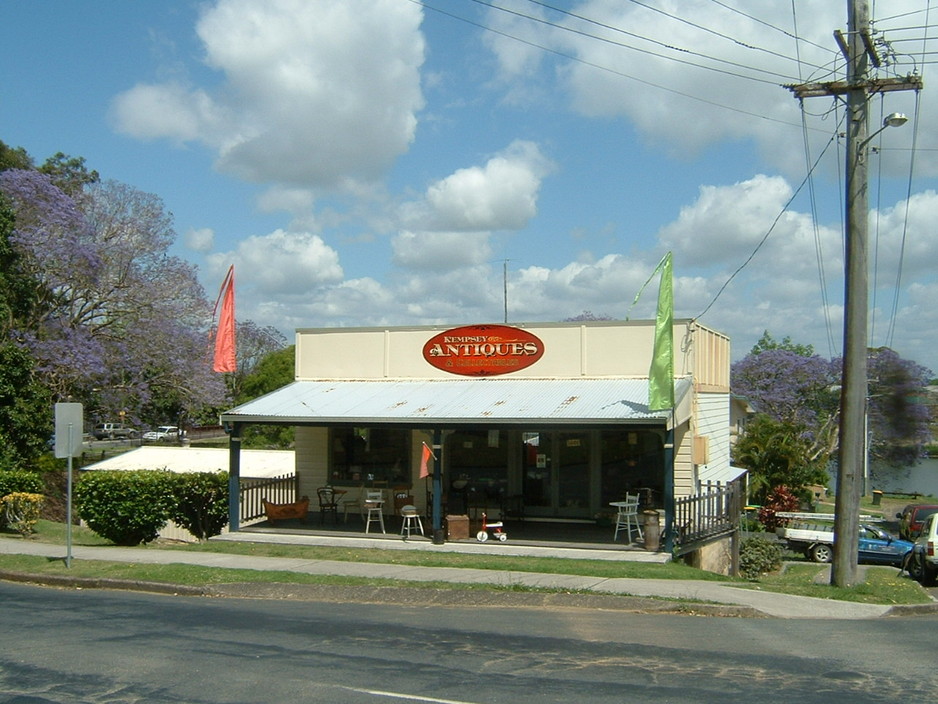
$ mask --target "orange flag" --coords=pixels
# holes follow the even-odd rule
[[[426,478],[430,476],[430,473],[428,467],[429,460],[434,457],[432,451],[425,442],[423,444],[420,471],[420,478]]]
[[[215,346],[213,370],[217,372],[233,372],[237,371],[236,356],[234,283],[234,266],[232,265],[229,269],[221,288],[213,313],[213,320],[218,309],[219,301],[221,301],[221,311],[215,337]]]

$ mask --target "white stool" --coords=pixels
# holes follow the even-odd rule
[[[380,525],[382,533],[386,533],[383,518],[383,507],[382,502],[376,502],[366,501],[364,507],[367,513],[366,518],[366,533],[370,533],[370,526],[371,522],[376,522]]]
[[[410,537],[412,530],[419,530],[421,535],[425,535],[421,520],[418,512],[415,506],[411,505],[406,505],[401,508],[401,513],[403,520],[401,534],[406,537]]]

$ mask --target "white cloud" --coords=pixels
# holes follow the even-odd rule
[[[111,106],[111,118],[119,132],[145,140],[163,138],[176,142],[184,142],[201,139],[211,142],[211,137],[215,132],[220,120],[219,110],[210,97],[202,90],[190,90],[178,82],[162,84],[140,84],[116,97]]]
[[[554,167],[536,144],[525,141],[516,141],[503,151],[490,158],[484,165],[463,168],[429,186],[423,201],[406,204],[403,209],[403,220],[414,229],[448,231],[474,231],[515,230],[523,227],[537,214],[537,200],[542,180]]]
[[[214,245],[214,231],[210,228],[201,228],[187,231],[185,235],[184,240],[186,247],[194,251],[203,253],[211,251]]]
[[[229,263],[235,265],[239,285],[244,284],[256,293],[266,296],[290,296],[308,293],[324,286],[330,286],[341,282],[344,274],[336,251],[330,247],[317,235],[307,233],[287,232],[279,229],[267,235],[250,237],[240,242],[235,252],[217,253],[210,256],[209,261],[213,270],[222,271]]]
[[[520,94],[530,98],[543,83],[551,63],[564,92],[542,90],[541,100],[553,102],[564,95],[572,109],[589,118],[626,118],[646,140],[680,158],[692,157],[716,142],[754,140],[763,156],[788,175],[804,173],[806,167],[802,145],[800,105],[786,85],[843,79],[843,59],[830,34],[835,27],[846,30],[843,8],[837,3],[816,2],[794,9],[786,3],[761,3],[756,12],[744,2],[713,3],[708,0],[683,0],[679,3],[625,3],[612,0],[587,0],[573,4],[565,14],[553,13],[545,24],[491,9],[485,21],[506,34],[485,37],[498,63],[507,101]],[[814,156],[838,129],[830,98],[808,98],[805,103]],[[938,104],[936,92],[889,92],[889,110],[915,114],[917,99],[925,115]],[[919,174],[938,174],[938,132],[918,129]],[[919,71],[905,42],[897,42],[891,68],[896,76]],[[916,17],[923,11],[919,0],[892,0],[887,13],[891,18]],[[903,22],[895,19],[876,24],[877,40],[906,40],[905,31],[889,31]],[[894,129],[884,136],[889,146],[908,149],[913,130],[903,135]],[[883,157],[891,169],[908,165],[902,154]],[[539,14],[527,3],[518,4],[523,14]],[[558,52],[548,62],[544,48]]]
[[[444,232],[416,232],[404,231],[395,236],[392,242],[393,256],[393,263],[405,269],[443,271],[481,264],[493,258],[488,233]]]
[[[742,264],[753,252],[758,266],[768,261],[789,274],[817,270],[815,252],[819,245],[826,265],[839,267],[841,263],[841,236],[839,231],[819,226],[816,231],[811,217],[786,208],[793,192],[789,183],[783,178],[758,175],[750,179],[727,186],[700,186],[698,200],[681,209],[678,219],[662,228],[659,234],[663,246],[698,267]]]
[[[217,150],[219,168],[248,180],[333,188],[345,178],[376,180],[413,142],[418,112],[423,107],[419,71],[424,59],[424,41],[419,29],[422,16],[420,5],[389,0],[350,0],[332,3],[280,0],[259,4],[250,0],[221,0],[204,11],[196,29],[206,51],[206,62],[225,78],[219,87],[187,89],[178,83],[137,86],[115,98],[113,115],[121,131],[143,138],[167,137],[178,141],[199,141]]]

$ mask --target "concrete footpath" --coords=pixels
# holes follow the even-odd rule
[[[481,569],[426,567],[392,564],[249,556],[217,553],[176,551],[150,547],[140,548],[76,546],[72,551],[72,560],[100,560],[146,564],[189,564],[209,567],[291,572],[416,582],[440,582],[534,587],[604,595],[673,599],[701,605],[697,610],[682,604],[682,611],[741,616],[762,616],[792,619],[864,619],[903,615],[938,614],[938,604],[903,607],[836,601],[768,592],[709,581],[587,577],[572,575],[502,571]],[[66,547],[12,538],[0,538],[0,554],[30,554],[56,559],[65,559]],[[194,590],[181,587],[161,590],[176,593],[198,593],[222,596],[298,596],[305,590],[292,584],[287,594],[272,594],[269,585],[257,585],[253,591],[241,585],[237,588],[212,587],[206,590]],[[86,583],[66,576],[53,579],[12,574],[0,572],[0,579],[52,583],[64,586],[90,586],[145,589],[147,585],[106,582]],[[408,548],[421,550],[422,546],[408,540]],[[256,542],[258,537],[238,538],[234,539]],[[713,605],[727,605],[730,609],[712,609]],[[466,551],[476,552],[476,546],[466,545]]]

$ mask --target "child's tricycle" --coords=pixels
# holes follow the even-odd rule
[[[486,514],[482,512],[482,522],[481,529],[476,535],[478,542],[485,542],[489,539],[491,531],[491,537],[495,538],[502,542],[507,541],[507,534],[503,529],[503,522],[488,523]]]

